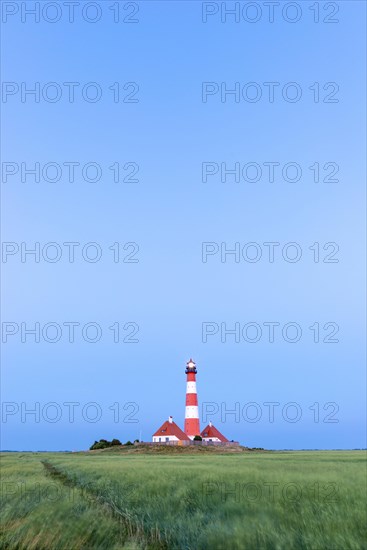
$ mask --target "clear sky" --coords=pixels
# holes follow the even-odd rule
[[[2,56],[3,100],[2,196],[3,284],[2,449],[35,450],[86,449],[96,438],[148,439],[169,414],[183,428],[185,397],[185,364],[191,355],[196,362],[201,421],[210,420],[228,437],[249,446],[272,448],[357,448],[365,446],[365,322],[364,315],[365,237],[365,2],[319,2],[319,14],[312,2],[279,2],[271,24],[267,3],[240,3],[237,15],[221,13],[221,2],[172,1],[114,2],[76,2],[73,23],[69,3],[40,1],[39,22],[22,10],[21,2],[2,2]],[[39,163],[39,181],[27,171]],[[25,332],[39,322],[39,337]],[[40,246],[40,258],[23,252]],[[39,417],[25,412],[39,407]],[[225,174],[225,169],[237,169],[237,175]],[[74,321],[74,342],[68,335]],[[268,333],[274,325],[274,342]],[[68,415],[74,406],[74,422]]]

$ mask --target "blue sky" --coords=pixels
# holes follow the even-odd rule
[[[20,252],[3,256],[3,333],[16,325],[20,329],[3,344],[2,399],[4,403],[2,449],[85,449],[98,438],[134,439],[141,436],[146,440],[170,414],[183,427],[186,361],[192,356],[197,363],[199,403],[217,403],[219,412],[239,408],[241,418],[216,412],[210,419],[226,436],[249,446],[272,448],[357,448],[365,446],[365,321],[364,314],[365,238],[365,123],[365,3],[337,1],[339,23],[323,23],[331,8],[320,2],[320,23],[314,23],[313,2],[297,2],[303,12],[298,23],[289,23],[280,12],[270,24],[264,3],[258,2],[262,15],[257,24],[229,17],[221,23],[220,11],[202,22],[202,2],[139,2],[138,23],[113,23],[112,1],[98,2],[101,20],[93,24],[81,18],[81,1],[71,24],[62,5],[60,22],[50,23],[41,11],[39,24],[28,15],[22,24],[20,12],[7,16],[3,25],[2,82],[30,89],[40,82],[40,102],[28,95],[23,103],[20,91],[2,100],[3,125],[2,238],[8,248],[56,242],[63,256],[55,263],[27,255],[23,263]],[[262,169],[258,182],[221,180],[219,174],[202,181],[203,162],[228,165],[255,163]],[[251,322],[263,327],[260,340],[252,343],[229,336],[222,343],[220,331],[202,341],[203,322],[240,328]],[[263,94],[257,103],[215,93],[202,102],[202,82],[224,83],[228,90],[254,81]],[[223,243],[228,249],[256,242],[263,256],[255,263],[217,253],[202,261],[202,242]],[[64,169],[57,182],[22,174],[21,162],[30,167],[38,162],[41,168],[53,162]],[[137,182],[113,182],[112,164],[121,164],[123,177],[138,165]],[[288,243],[295,241],[303,254],[299,262],[284,261],[281,250]],[[302,328],[300,341],[290,344],[281,335],[283,326],[291,322]],[[114,342],[113,324],[119,322],[123,339],[138,324],[137,343]],[[99,102],[86,102],[80,90],[93,81],[103,93]],[[122,96],[132,92],[138,83],[135,103],[114,102],[111,87],[118,81]],[[291,161],[302,169],[298,182],[284,181],[281,169]],[[59,341],[51,344],[43,334],[41,329],[52,322],[63,328]],[[88,163],[96,163],[103,174],[98,182],[86,181],[81,170]],[[82,327],[95,322],[102,332],[99,342],[83,340]],[[286,101],[280,92],[292,81],[303,93],[298,102]],[[81,249],[93,241],[102,255],[99,262],[85,261]],[[49,82],[55,82],[63,94],[58,102],[44,101]],[[22,333],[21,322],[29,328],[40,323],[40,343]],[[298,423],[287,419],[287,403],[296,403],[302,415]],[[268,182],[266,162],[280,163],[274,182]],[[322,249],[326,243],[337,243],[336,263],[322,261],[334,248]],[[266,323],[279,323],[273,344],[268,341]],[[337,182],[322,181],[331,171],[328,162],[338,166]],[[277,242],[274,262],[268,262],[266,242]],[[76,82],[74,103],[69,103],[65,82]],[[69,343],[66,322],[78,323],[74,341]],[[114,262],[111,247],[118,241],[124,261]],[[76,242],[74,263],[68,261],[66,242]],[[69,181],[65,163],[77,162],[74,181]],[[276,82],[274,102],[268,101],[266,82]],[[323,101],[336,87],[322,88],[332,82],[339,86],[333,103]],[[249,402],[262,414],[258,422],[251,422]],[[321,182],[316,183],[310,167],[319,162]],[[338,325],[337,343],[322,341]],[[319,242],[321,261],[315,263],[312,244]],[[75,402],[75,422],[69,421],[68,402]],[[41,418],[20,413],[39,406]],[[269,402],[276,403],[274,422],[269,421]],[[319,83],[321,101],[314,102],[314,82]],[[319,322],[321,342],[314,342],[314,325]],[[121,2],[121,18],[135,8]],[[94,411],[101,414],[94,423],[85,418]],[[122,411],[118,422],[114,421],[115,402]],[[125,257],[139,247],[132,263]],[[5,181],[4,172],[19,169]]]

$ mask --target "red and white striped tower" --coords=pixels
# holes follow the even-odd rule
[[[184,431],[191,440],[197,435],[200,435],[199,413],[198,406],[198,401],[196,385],[196,376],[197,370],[194,362],[191,358],[187,363],[187,366],[185,372],[187,376],[186,402],[185,415]]]

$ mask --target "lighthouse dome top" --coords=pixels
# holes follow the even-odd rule
[[[191,357],[188,362],[186,364],[186,371],[184,372],[188,373],[191,372],[195,373],[197,372],[196,367],[196,365],[194,361],[193,361]]]

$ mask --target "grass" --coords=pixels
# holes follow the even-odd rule
[[[361,550],[367,548],[365,492],[366,488],[366,468],[365,453],[361,451],[222,453],[147,453],[131,449],[127,452],[53,453],[3,453],[2,458],[2,501],[0,549],[53,550],[139,548],[199,549],[264,549],[268,550],[303,549]]]

